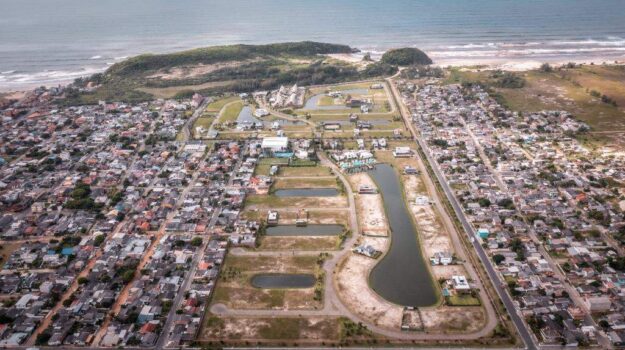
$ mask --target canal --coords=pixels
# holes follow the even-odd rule
[[[286,225],[270,226],[266,228],[265,234],[268,236],[332,236],[341,234],[344,229],[344,225],[332,224],[312,224],[306,226]]]
[[[369,278],[370,285],[380,296],[389,301],[402,306],[429,306],[435,304],[438,299],[437,291],[426,260],[423,256],[417,236],[417,232],[412,218],[404,200],[403,191],[397,172],[390,166],[386,164],[379,164],[373,169],[368,172],[377,185],[383,197],[385,211],[389,222],[391,234],[391,244],[388,252],[371,271]]]
[[[263,274],[254,275],[251,279],[251,283],[255,288],[272,289],[295,288],[309,288],[314,286],[316,282],[315,276],[311,274],[288,274],[269,273]]]

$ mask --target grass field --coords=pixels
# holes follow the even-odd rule
[[[196,138],[200,136],[201,135],[197,135],[197,131],[195,130],[199,127],[203,127],[206,130],[208,130],[215,119],[214,117],[199,117],[201,118],[197,118],[195,122],[191,131],[192,131],[194,137]]]
[[[231,97],[227,97],[219,99],[218,99],[211,103],[206,107],[206,111],[217,112],[219,112],[226,104],[239,100],[239,96],[229,96]]]
[[[265,236],[261,238],[259,249],[263,250],[284,251],[289,251],[293,250],[302,251],[330,250],[334,250],[338,248],[341,239],[337,236],[290,236],[286,237],[270,236]]]
[[[244,106],[242,101],[235,101],[228,104],[228,105],[223,108],[225,108],[219,118],[219,122],[222,123],[232,122],[236,121],[239,114]]]
[[[452,295],[454,296],[445,297],[446,304],[450,306],[480,306],[481,304],[479,298],[469,295]]]
[[[316,166],[312,167],[282,167],[279,172],[280,177],[288,177],[309,176],[328,176],[332,174],[329,168],[321,166]]]
[[[213,303],[220,303],[235,309],[315,309],[321,307],[321,300],[315,298],[315,287],[294,289],[263,289],[254,287],[250,282],[251,277],[259,273],[307,273],[316,275],[319,268],[316,255],[304,256],[271,257],[255,256],[239,256],[229,255],[226,259],[216,288],[212,299]]]
[[[337,179],[333,177],[332,178],[320,177],[313,177],[304,179],[300,178],[288,179],[290,178],[277,178],[273,183],[272,190],[280,189],[303,188],[338,188],[337,183]]]

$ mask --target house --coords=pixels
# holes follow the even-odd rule
[[[359,187],[359,189],[358,193],[361,194],[375,194],[377,193],[377,189],[370,186],[364,185],[363,185]]]
[[[380,254],[381,256],[381,252],[369,245],[361,245],[356,247],[353,251],[358,254],[366,256],[370,258],[375,258],[379,257]]]
[[[266,116],[270,114],[269,113],[266,109],[259,108],[254,111],[254,116],[258,118],[261,118]]]
[[[271,209],[268,213],[267,218],[267,224],[270,225],[277,225],[278,223],[278,221],[279,215],[277,211],[273,211]]]
[[[277,152],[284,152],[288,150],[288,137],[265,137],[262,141],[261,146],[262,150],[267,154],[273,154]]]
[[[584,301],[588,309],[591,313],[600,312],[605,312],[610,310],[612,304],[608,296],[597,296],[595,297],[586,297]]]
[[[404,174],[409,175],[418,175],[419,173],[419,171],[415,168],[407,165],[407,166],[404,167]]]
[[[452,263],[453,261],[453,255],[449,252],[445,251],[443,252],[436,252],[431,258],[430,256],[430,261],[432,265],[448,265]]]
[[[393,156],[397,158],[407,157],[411,157],[413,153],[413,152],[410,148],[410,147],[403,146],[401,147],[396,147],[394,151],[393,152]]]
[[[430,205],[430,201],[429,197],[425,196],[417,196],[415,199],[415,205],[420,206],[426,206]]]
[[[471,288],[468,282],[468,281],[464,275],[454,275],[456,276],[452,276],[452,284],[455,291],[461,293],[467,293],[471,291]]]

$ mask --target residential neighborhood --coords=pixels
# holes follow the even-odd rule
[[[507,287],[517,307],[541,343],[571,346],[588,346],[592,344],[621,346],[624,335],[622,326],[625,303],[623,291],[625,274],[622,245],[625,226],[622,208],[623,188],[618,183],[625,181],[625,159],[621,156],[592,154],[574,138],[576,134],[586,132],[589,127],[564,111],[544,111],[537,113],[521,113],[508,111],[478,86],[425,84],[417,87],[401,81],[402,97],[412,113],[412,120],[423,138],[424,152],[435,161],[476,233],[475,239],[485,248],[499,273],[499,282]]]

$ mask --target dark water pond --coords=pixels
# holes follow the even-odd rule
[[[423,256],[417,237],[417,232],[403,197],[401,185],[396,171],[387,164],[378,164],[374,170],[369,171],[369,175],[374,179],[382,195],[386,214],[389,221],[392,239],[390,249],[372,270],[369,277],[370,284],[377,293],[388,301],[404,306],[428,306],[434,304],[437,300],[437,292],[426,261]]]
[[[280,225],[267,227],[266,232],[266,236],[329,236],[338,235],[343,232],[344,228],[342,225],[328,224],[314,224],[312,225],[303,226],[289,225]]]
[[[251,283],[254,287],[268,289],[277,288],[275,289],[284,288],[309,288],[315,286],[316,279],[314,275],[310,274],[270,274],[259,274],[252,277]]]

